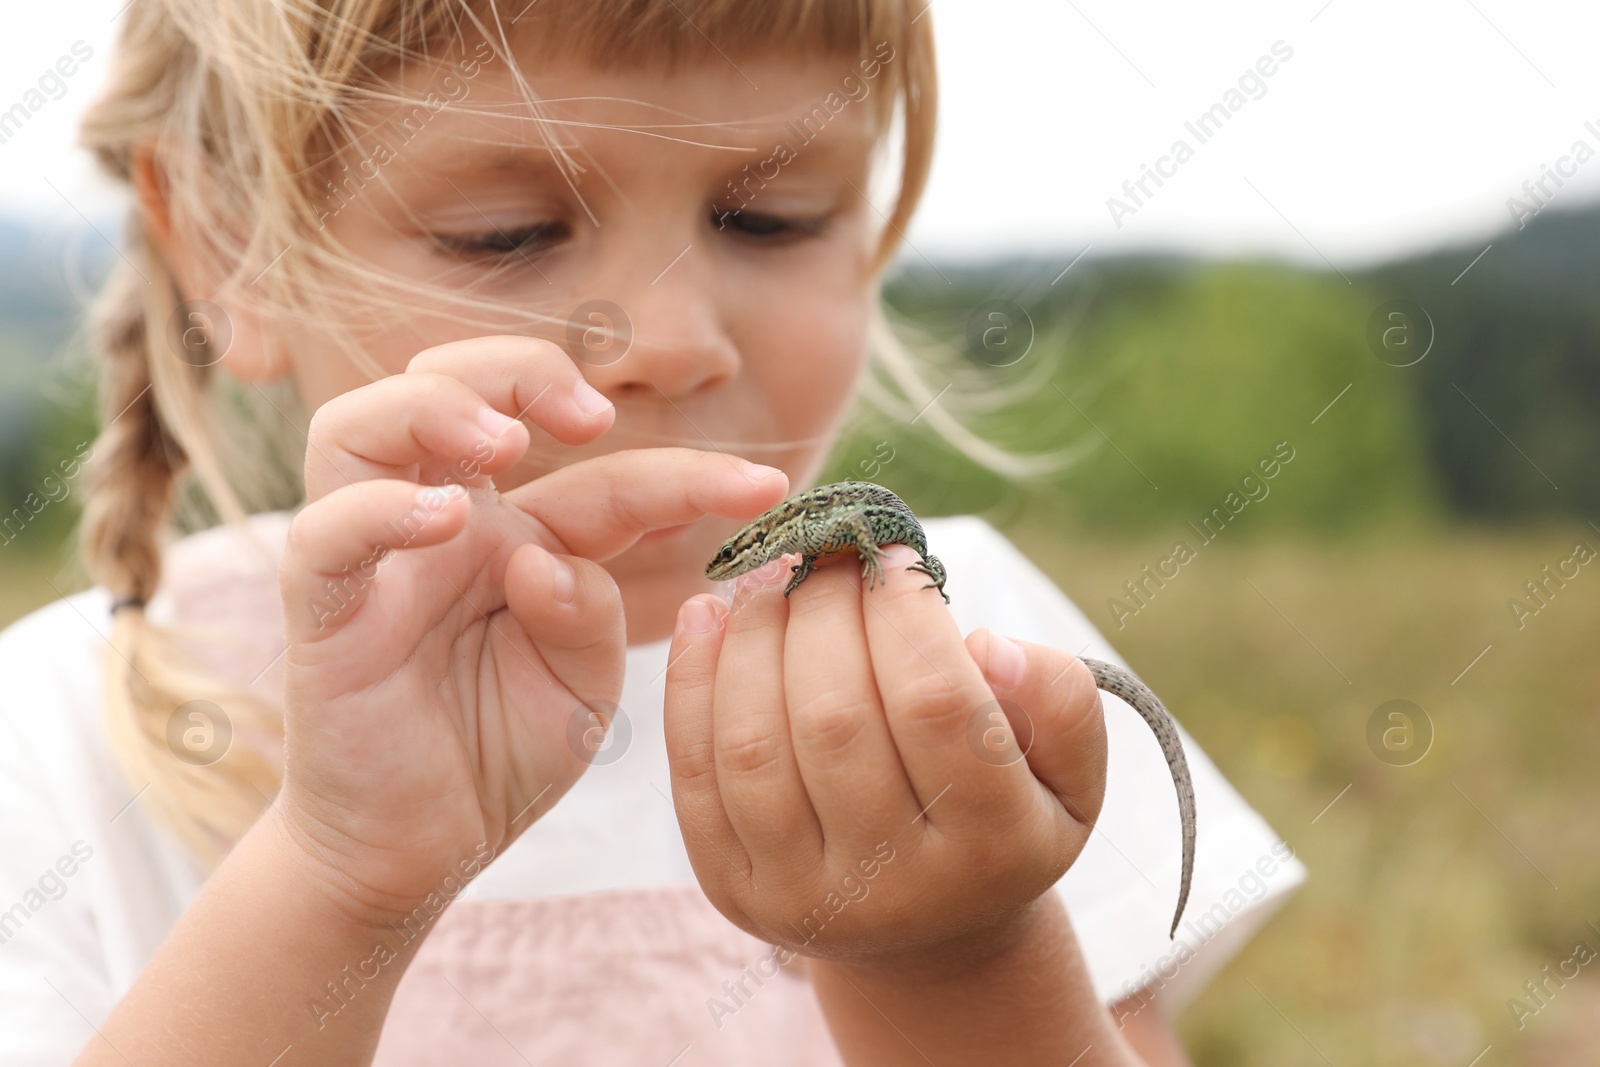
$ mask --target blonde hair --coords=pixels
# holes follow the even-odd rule
[[[402,100],[379,74],[412,64],[433,65],[472,34],[489,42],[498,61],[511,61],[503,14],[493,0],[143,0],[128,7],[107,88],[82,121],[82,138],[111,176],[130,184],[142,153],[153,153],[186,248],[223,281],[218,290],[235,311],[323,329],[374,377],[380,373],[344,328],[352,299],[393,300],[394,280],[344,252],[321,224],[332,168],[360,139],[358,107]],[[92,312],[93,344],[101,364],[102,431],[95,444],[81,541],[89,571],[125,609],[116,611],[104,685],[108,735],[126,774],[202,861],[213,862],[245,831],[276,792],[280,772],[263,745],[238,743],[213,766],[191,766],[168,746],[168,723],[181,704],[206,699],[226,709],[238,735],[281,741],[281,710],[208,677],[185,655],[180,635],[155,624],[142,610],[162,580],[162,545],[185,502],[196,524],[242,520],[255,505],[281,499],[293,457],[264,457],[217,431],[217,404],[231,386],[172,338],[172,322],[186,298],[137,206],[126,223],[127,260],[108,281]],[[882,41],[896,50],[877,81],[885,131],[897,122],[901,141],[899,185],[873,265],[878,271],[896,248],[924,187],[931,159],[936,100],[933,36],[923,0],[538,0],[508,0],[539,22],[547,40],[603,66],[792,52],[800,41],[823,53],[866,57]],[[891,383],[915,406],[924,392],[905,353],[879,328],[875,344]],[[1006,470],[1008,460],[936,410],[929,420],[988,465]],[[294,403],[251,387],[240,392],[281,412]],[[268,360],[281,340],[262,330]],[[539,103],[519,77],[537,118]],[[566,166],[582,167],[551,144]]]

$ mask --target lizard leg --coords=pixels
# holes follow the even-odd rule
[[[870,525],[865,517],[858,512],[848,517],[850,536],[861,558],[862,564],[861,577],[868,580],[869,589],[874,588],[883,578],[880,560],[882,550],[874,536]]]
[[[926,574],[934,580],[924,588],[937,588],[946,604],[950,603],[950,597],[945,593],[943,588],[946,580],[946,571],[941,562],[935,556],[924,556],[921,562],[908,566],[908,570]]]
[[[792,576],[785,588],[783,595],[787,598],[794,589],[815,569],[814,564],[818,557],[814,555],[803,555],[800,562],[791,568]]]

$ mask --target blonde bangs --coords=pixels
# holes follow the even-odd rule
[[[902,144],[898,193],[879,244],[873,267],[881,269],[896,250],[924,189],[931,166],[937,103],[935,54],[928,0],[665,0],[624,0],[618,3],[598,3],[593,0],[536,0],[524,8],[552,45],[604,69],[656,64],[668,68],[717,59],[728,62],[776,54],[838,57],[850,61],[871,59],[883,44],[893,49],[894,61],[883,65],[879,80],[885,91],[874,100],[886,130],[898,106]],[[492,0],[483,9],[505,17],[509,6],[527,2],[511,0],[508,6]]]
[[[701,58],[711,48],[732,56],[798,50],[840,55],[867,56],[878,43],[887,41],[899,51],[909,50],[914,24],[920,22],[911,5],[899,0],[763,0],[757,5],[744,0],[630,0],[613,4],[597,4],[589,0],[538,0],[523,18],[545,23],[564,49],[576,49],[593,63],[625,65],[662,61],[674,63]]]

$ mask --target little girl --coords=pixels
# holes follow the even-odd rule
[[[1178,818],[1166,767],[1141,721],[1113,698],[1105,710],[1076,654],[1115,656],[1078,610],[998,533],[975,517],[929,521],[928,541],[948,569],[948,609],[898,545],[871,589],[854,563],[823,567],[787,598],[776,563],[720,591],[703,568],[730,531],[816,479],[866,367],[882,271],[928,175],[936,101],[930,17],[916,0],[136,0],[128,9],[108,89],[85,120],[86,143],[134,196],[120,262],[96,314],[104,413],[91,464],[82,547],[98,586],[32,615],[0,636],[0,797],[0,1060],[10,1065],[533,1064],[1185,1064],[1168,1020],[1304,874],[1291,853],[1188,740],[1200,822],[1194,889],[1176,942],[1166,936],[1179,873]],[[303,474],[303,504],[283,512],[270,504],[278,430]],[[934,396],[890,345],[875,350],[917,407]],[[205,532],[174,540],[175,512]]]

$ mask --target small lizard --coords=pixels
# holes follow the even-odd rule
[[[871,589],[882,579],[881,545],[901,543],[915,550],[921,561],[906,568],[929,576],[932,580],[926,588],[936,588],[947,603],[945,567],[929,553],[924,529],[908,505],[892,491],[870,482],[846,481],[809,489],[783,502],[746,525],[722,546],[705,569],[708,579],[729,580],[792,552],[801,555],[783,592],[786,597],[814,570],[817,560],[856,551],[862,559],[862,575]],[[1174,936],[1190,892],[1194,862],[1196,827],[1194,790],[1184,751],[1174,720],[1149,688],[1124,667],[1082,656],[1098,688],[1119,697],[1136,710],[1154,732],[1167,761],[1178,796],[1182,829],[1182,868],[1179,899],[1169,936]]]

